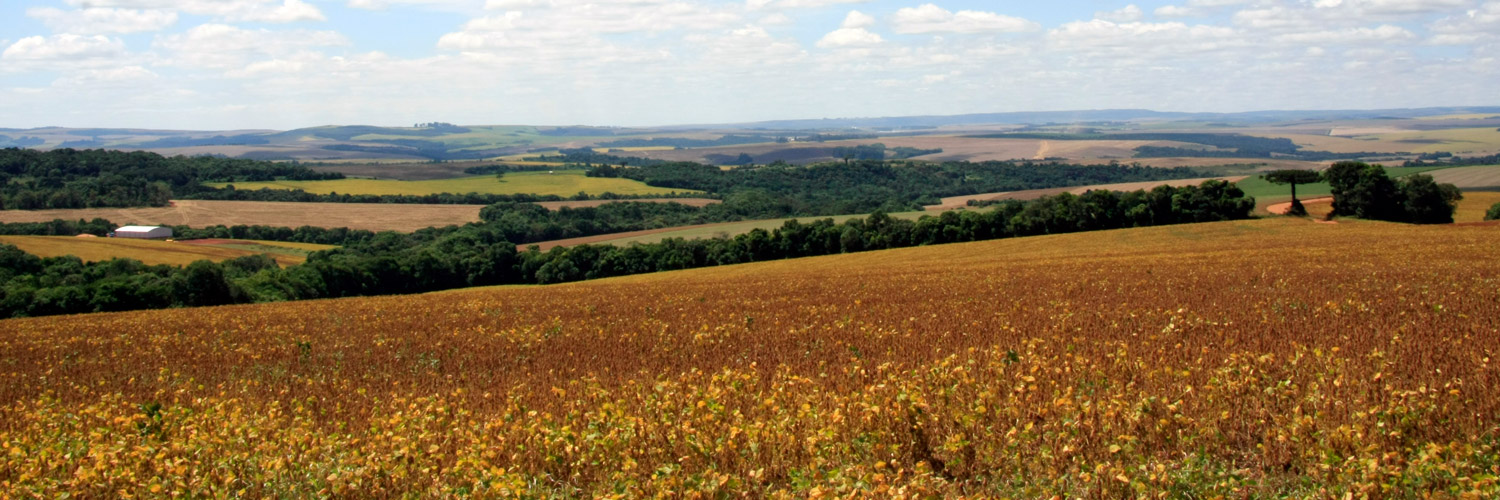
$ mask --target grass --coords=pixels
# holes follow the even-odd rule
[[[697,191],[651,187],[639,181],[617,178],[586,177],[584,170],[560,170],[552,172],[527,172],[507,173],[500,179],[488,175],[436,180],[408,181],[376,179],[350,179],[319,181],[285,181],[232,183],[238,189],[250,190],[266,188],[273,189],[301,190],[317,194],[331,193],[377,195],[427,195],[445,193],[465,194],[470,193],[506,195],[511,194],[524,194],[570,196],[582,192],[593,196],[608,192],[623,195],[662,195],[676,193],[699,193]],[[223,187],[231,183],[212,183],[213,187]]]
[[[327,245],[258,241],[213,245],[201,245],[178,241],[169,242],[165,241],[121,238],[84,238],[64,236],[0,236],[0,243],[14,245],[22,251],[42,257],[72,255],[88,262],[104,261],[116,258],[131,258],[149,265],[163,264],[181,266],[199,260],[223,261],[250,255],[269,254],[282,266],[299,264],[305,261],[305,256],[312,251],[334,248]]]
[[[1290,200],[1290,186],[1271,183],[1258,176],[1253,176],[1239,181],[1236,185],[1249,196],[1256,198],[1257,204],[1262,205]],[[1297,193],[1299,199],[1327,196],[1331,196],[1331,188],[1327,182],[1322,182],[1311,184],[1298,184]],[[1448,167],[1386,167],[1387,175],[1393,178],[1444,169]]]

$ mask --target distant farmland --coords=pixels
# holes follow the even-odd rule
[[[1430,173],[1438,183],[1451,183],[1462,189],[1500,189],[1500,166],[1478,166],[1474,167],[1464,167],[1444,169]]]
[[[213,187],[224,187],[231,184],[240,190],[274,189],[301,190],[317,194],[339,193],[345,194],[392,195],[426,195],[443,193],[520,194],[571,196],[581,192],[592,195],[611,193],[623,195],[664,195],[676,193],[694,193],[698,191],[652,187],[638,181],[616,178],[587,177],[582,170],[560,170],[555,172],[526,172],[508,173],[499,179],[490,175],[443,179],[410,181],[375,179],[350,179],[319,181],[288,181],[217,183]]]
[[[389,230],[408,232],[434,226],[458,225],[478,221],[480,205],[393,204],[315,203],[188,200],[179,200],[169,207],[71,209],[38,210],[34,211],[12,210],[0,211],[0,222],[47,222],[56,219],[70,220],[103,218],[117,224],[129,223],[179,225],[195,227],[246,225],[293,227],[308,226],[330,228],[344,227],[376,231]]]
[[[121,238],[97,238],[62,236],[0,236],[0,244],[10,244],[28,253],[42,257],[72,255],[89,262],[103,261],[115,258],[131,258],[149,265],[185,265],[198,260],[221,261],[251,255],[268,254],[283,266],[299,264],[305,261],[306,254],[312,251],[335,248],[329,245],[238,240],[218,240],[201,243],[181,241],[172,242]]]
[[[255,225],[282,227],[309,226],[331,228],[344,227],[377,231],[388,230],[409,232],[428,227],[439,227],[477,222],[482,205],[264,202],[193,200],[176,200],[168,207],[19,210],[0,210],[0,223],[29,222],[49,222],[56,219],[72,220],[102,218],[118,224],[140,223],[145,224],[186,225],[192,227]],[[563,207],[594,207],[617,200],[569,200],[537,203],[553,211]],[[720,201],[706,198],[649,198],[617,201],[682,203],[691,206],[706,206]]]

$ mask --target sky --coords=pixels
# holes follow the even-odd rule
[[[339,124],[406,126],[419,123],[633,126],[747,122],[763,120],[1133,108],[1202,112],[1500,105],[1500,0],[1179,0],[1174,2],[955,0],[0,0],[0,127],[128,127],[195,130],[284,129]]]

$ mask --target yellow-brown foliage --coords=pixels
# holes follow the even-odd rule
[[[1495,354],[1500,345],[1500,234],[1491,227],[1420,227],[1368,222],[1321,225],[1290,218],[1017,239],[786,261],[542,287],[505,287],[408,296],[0,321],[0,497],[317,496],[645,496],[894,497],[1241,498],[1279,495],[1330,498],[1491,498],[1500,493]]]

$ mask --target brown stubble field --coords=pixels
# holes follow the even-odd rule
[[[160,224],[205,227],[217,225],[258,225],[294,228],[304,226],[331,228],[343,227],[375,231],[388,230],[410,232],[429,227],[439,227],[477,222],[482,205],[264,202],[200,200],[174,200],[172,206],[164,207],[73,209],[29,210],[0,210],[0,222],[49,222],[56,219],[72,220],[102,218],[117,224]],[[593,207],[616,201],[670,202],[702,207],[720,200],[701,198],[653,198],[634,200],[594,200],[543,202],[537,204],[552,210],[564,207]]]
[[[1491,227],[1423,227],[1367,222],[1323,226],[1290,218],[1013,239],[784,261],[539,287],[501,287],[404,296],[0,321],[0,419],[0,496],[455,496],[599,496],[914,497],[1298,497],[1302,498],[1493,497],[1500,463],[1496,352],[1500,352],[1500,262],[1492,257],[1500,237]]]
[[[161,224],[200,227],[219,225],[258,225],[288,227],[308,226],[330,228],[344,227],[377,231],[390,230],[409,232],[432,226],[458,225],[478,221],[480,205],[401,204],[321,203],[191,200],[174,200],[172,206],[162,207],[32,210],[0,210],[0,222],[47,222],[56,219],[70,220],[103,218],[117,224]]]
[[[1157,186],[1166,185],[1177,187],[1198,185],[1208,180],[1222,180],[1233,183],[1247,178],[1247,176],[1228,176],[1226,177],[1200,178],[1093,185],[1078,187],[1066,187],[977,194],[942,198],[942,204],[924,206],[925,210],[932,211],[952,210],[967,207],[970,201],[1029,200],[1066,193],[1080,195],[1092,190],[1104,190],[1124,192],[1140,190],[1149,190]]]

